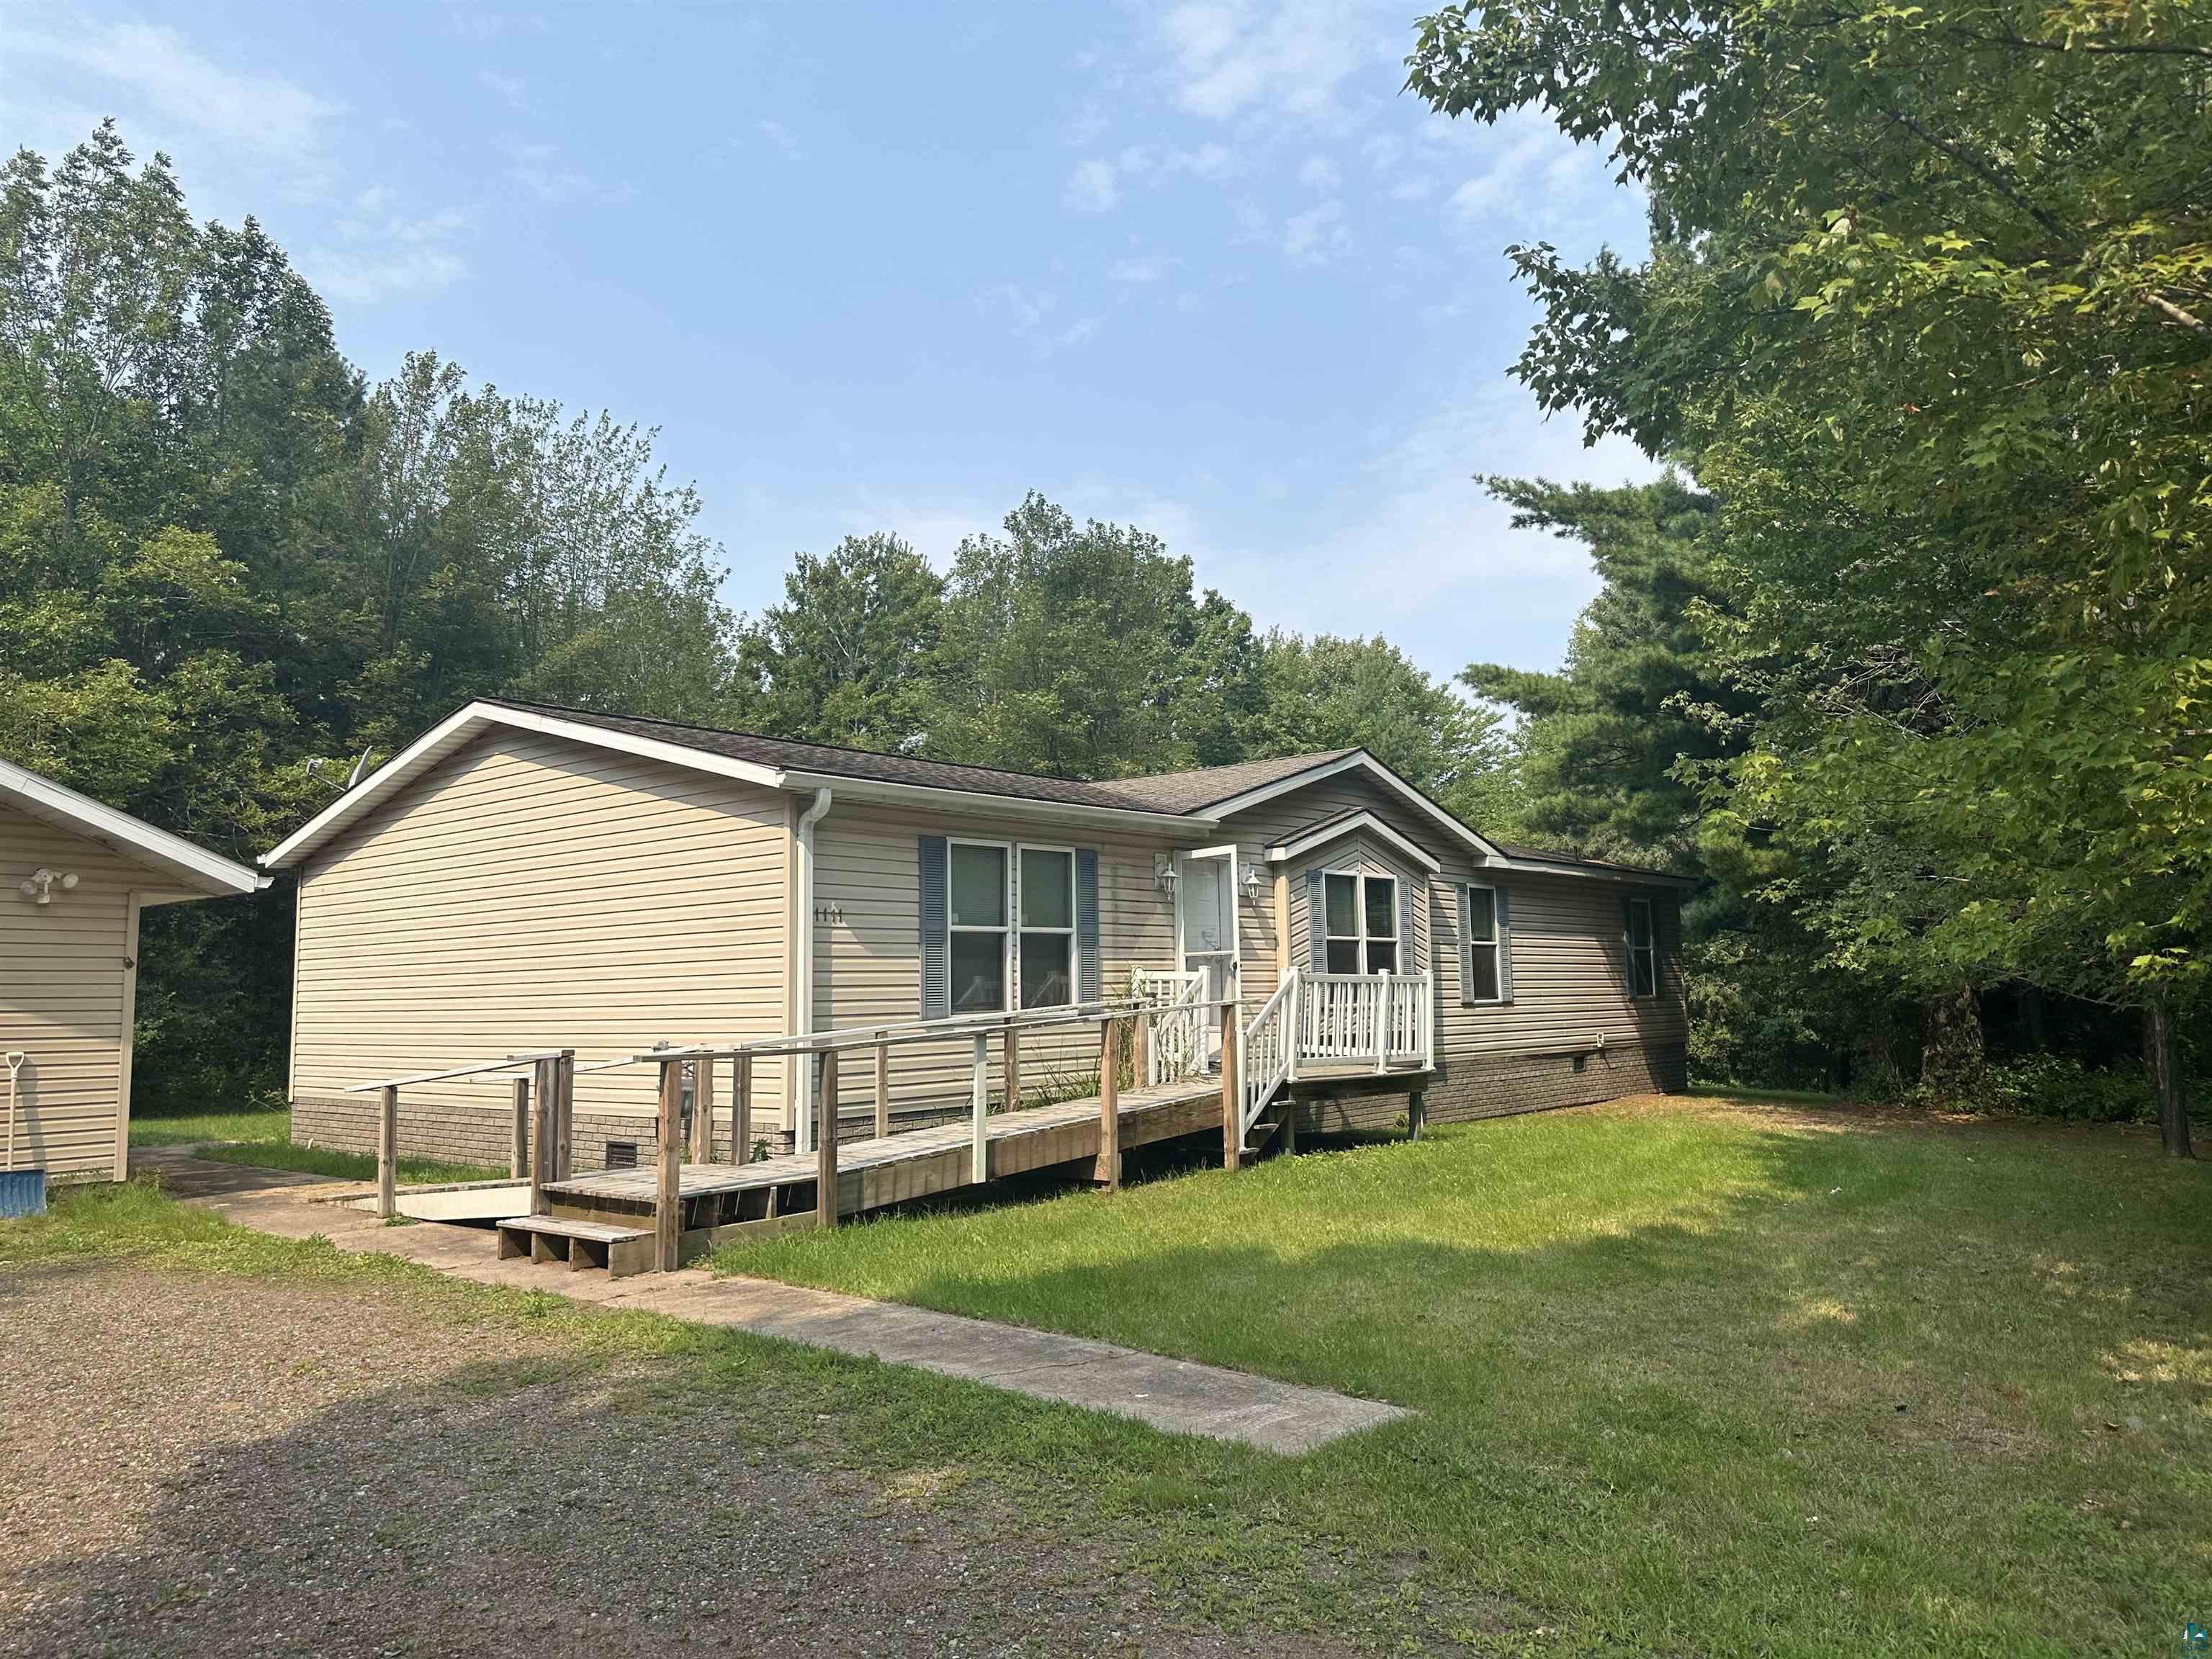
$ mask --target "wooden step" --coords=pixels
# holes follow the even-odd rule
[[[497,1223],[500,1259],[512,1259],[527,1255],[534,1263],[565,1262],[573,1272],[603,1268],[612,1278],[647,1271],[654,1265],[655,1235],[652,1230],[625,1227],[592,1221],[540,1215],[502,1219]]]

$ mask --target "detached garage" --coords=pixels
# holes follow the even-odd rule
[[[13,1081],[13,1142],[12,1157],[0,1151],[10,1169],[46,1169],[51,1180],[125,1178],[139,916],[144,906],[252,893],[268,882],[251,870],[5,761],[0,761],[0,1047],[9,1063],[0,1090]]]

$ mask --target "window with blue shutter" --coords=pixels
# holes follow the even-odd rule
[[[947,840],[942,836],[922,836],[918,839],[919,920],[921,963],[921,1012],[923,1018],[945,1018],[951,1012],[949,942],[947,926]]]
[[[1097,1001],[1103,998],[1099,909],[1099,857],[1096,848],[1078,848],[1076,854],[1076,917],[1079,964],[1078,997],[1085,1001]]]

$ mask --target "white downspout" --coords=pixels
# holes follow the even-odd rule
[[[795,976],[796,991],[793,1035],[805,1036],[813,1030],[815,870],[815,828],[834,803],[831,788],[817,788],[811,805],[799,818],[796,827],[798,973]],[[811,1054],[793,1056],[790,1080],[795,1151],[803,1152],[814,1149],[811,1107],[815,1060]]]

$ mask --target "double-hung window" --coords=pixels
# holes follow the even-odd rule
[[[1467,983],[1463,1000],[1468,1002],[1497,1002],[1502,1000],[1496,890],[1487,886],[1471,884],[1468,888],[1468,925]]]
[[[1325,969],[1331,975],[1355,975],[1400,970],[1397,881],[1389,876],[1328,872],[1324,877]]]
[[[1658,993],[1658,972],[1653,903],[1646,899],[1630,899],[1626,907],[1626,931],[1631,998],[1656,997]]]
[[[1077,1001],[1075,859],[1073,850],[1022,847],[1018,852],[1018,980],[1021,1009],[1068,1006]]]
[[[951,1012],[1005,1010],[1007,1006],[1006,971],[1010,908],[1010,849],[1002,844],[953,841],[949,844],[948,943]]]

